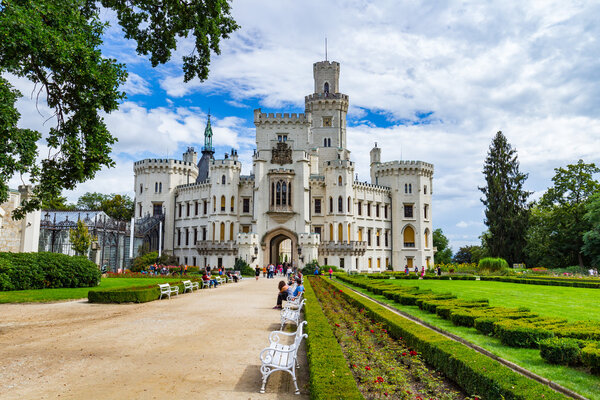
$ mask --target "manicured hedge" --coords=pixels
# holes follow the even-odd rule
[[[310,374],[310,393],[311,399],[342,399],[357,400],[364,399],[357,386],[340,346],[337,341],[327,319],[311,286],[310,281],[317,278],[310,277],[305,280],[305,294],[306,302],[304,308],[307,323],[306,330],[308,334],[307,343],[307,352]]]
[[[600,342],[591,342],[584,347],[581,352],[583,364],[592,369],[592,373],[600,374]]]
[[[402,337],[407,343],[420,353],[429,364],[452,380],[470,395],[475,395],[485,399],[498,399],[503,398],[507,400],[516,399],[565,399],[566,397],[533,380],[527,378],[513,371],[496,361],[491,359],[460,343],[446,337],[425,327],[412,322],[374,302],[348,290],[339,284],[326,280],[330,285],[343,290],[343,294],[348,301],[359,307],[364,308],[371,318],[385,324],[389,333],[396,338]]]
[[[548,278],[508,277],[482,276],[481,275],[480,280],[485,281],[494,281],[510,283],[529,284],[537,285],[556,286],[587,288],[600,288],[600,282],[581,279],[576,279],[572,278],[568,279],[552,278]]]
[[[35,253],[8,253],[2,252],[0,256],[0,291],[37,289],[52,288],[67,288],[96,286],[100,283],[101,274],[96,264],[82,256],[69,256],[64,254],[43,252]]]
[[[159,285],[155,284],[155,285],[131,287],[89,291],[88,294],[88,301],[94,303],[125,303],[130,302],[141,303],[158,300],[160,293]],[[183,294],[184,286],[182,282],[176,282],[174,283],[168,283],[172,286],[178,285],[179,289],[179,295]],[[199,281],[195,279],[190,279],[193,281]]]
[[[568,365],[574,366],[581,364],[582,359],[581,356],[581,348],[584,347],[584,342],[576,339],[566,338],[552,338],[541,340],[539,344],[540,350],[540,356],[549,363],[553,364]]]

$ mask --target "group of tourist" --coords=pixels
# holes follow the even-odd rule
[[[160,275],[164,276],[169,275],[175,275],[179,274],[181,276],[187,275],[188,269],[188,265],[172,266],[159,265],[155,263],[155,264],[149,266],[147,271],[140,271],[143,273],[148,273],[149,275],[153,275],[157,276]]]
[[[297,269],[296,267],[292,267],[289,263],[280,264],[276,266],[272,263],[267,266],[263,266],[262,270],[259,266],[255,266],[255,276],[256,280],[258,280],[262,271],[263,277],[270,279],[274,279],[275,275],[282,276],[287,276],[288,281],[292,275],[296,273]]]
[[[419,271],[418,265],[414,267],[414,272],[416,276],[420,276],[419,275],[423,278],[424,277],[426,272],[425,267],[423,265]],[[441,276],[441,267],[439,266],[434,269],[435,276]],[[409,265],[405,265],[405,274],[406,276],[410,275],[410,270],[408,266]]]
[[[210,264],[206,266],[202,278],[203,282],[208,282],[209,288],[216,287],[219,285],[219,281],[212,276]],[[237,283],[240,277],[235,273],[230,272],[232,271],[226,271],[224,267],[218,267],[214,273],[222,278],[224,275],[231,279]]]
[[[594,277],[598,277],[598,270],[595,268],[590,268],[589,271],[589,275]]]
[[[303,281],[303,277],[302,273],[298,270],[296,274],[290,275],[287,283],[283,280],[280,281],[278,285],[278,292],[276,306],[272,307],[275,309],[281,309],[283,301],[295,301],[298,297],[302,295],[304,291]]]

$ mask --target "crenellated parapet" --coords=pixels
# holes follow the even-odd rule
[[[366,182],[353,181],[353,188],[380,192],[388,192],[392,189],[390,187],[381,185],[373,184]]]
[[[229,159],[220,159],[218,160],[214,159],[210,161],[210,169],[237,169],[241,170],[242,166],[241,162],[237,160]]]
[[[406,161],[393,161],[381,163],[375,163],[370,166],[376,176],[397,175],[418,175],[432,177],[434,172],[434,165],[423,161],[408,160]]]
[[[256,126],[263,125],[306,125],[310,124],[309,118],[303,113],[262,113],[261,109],[254,109],[254,122]]]
[[[134,171],[136,174],[143,173],[153,173],[157,172],[180,173],[197,172],[197,167],[195,163],[172,159],[146,159],[134,162]]]

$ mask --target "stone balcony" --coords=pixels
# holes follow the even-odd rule
[[[364,255],[367,247],[366,241],[354,241],[346,242],[348,241],[338,242],[330,241],[320,242],[319,249],[319,253],[323,255],[351,255],[360,256]]]
[[[196,247],[199,255],[204,255],[237,255],[238,247],[236,241],[217,241],[207,240],[205,241],[198,241]]]

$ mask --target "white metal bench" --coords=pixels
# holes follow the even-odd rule
[[[227,281],[227,282],[232,283],[230,282],[234,282],[234,280],[233,276],[231,276],[225,275],[225,277]]]
[[[303,299],[303,292],[299,292],[297,296],[294,298],[290,296],[288,296],[285,307],[288,308],[297,308],[300,304]]]
[[[285,344],[281,343],[282,338],[286,337],[290,337],[294,336],[294,340],[303,334],[303,329],[307,322],[308,321],[302,321],[297,327],[296,332],[272,331],[269,336],[269,347],[278,350],[289,350],[291,344]]]
[[[244,280],[243,279],[243,275],[242,277],[241,271],[234,271],[234,274],[238,276],[238,281]]]
[[[177,286],[171,286],[167,283],[163,283],[165,284],[158,284],[158,285],[160,289],[160,295],[159,299],[163,299],[162,298],[163,295],[167,295],[170,300],[170,294],[175,293],[177,296],[179,292],[179,287]]]
[[[301,310],[306,300],[302,300],[298,305],[298,309],[293,309],[286,306],[281,311],[281,325],[280,330],[283,330],[284,325],[288,322],[292,322],[298,326],[300,320],[301,314]]]
[[[193,289],[199,289],[199,283],[197,282],[192,282],[191,280],[187,280],[182,282],[184,285],[184,292],[185,294],[188,290],[192,292],[193,292]]]
[[[220,286],[221,285],[223,284],[226,283],[226,280],[223,278],[219,276],[215,277],[217,278],[214,278]]]
[[[265,393],[265,388],[267,380],[271,373],[278,371],[285,371],[291,374],[295,387],[295,394],[300,394],[300,392],[297,384],[295,371],[297,366],[297,352],[303,338],[308,336],[305,334],[300,334],[295,337],[294,343],[288,346],[286,350],[271,347],[267,347],[261,351],[260,356],[261,361],[262,385],[259,393]]]
[[[205,288],[210,288],[210,280],[203,280],[202,282],[202,286],[203,290]]]

